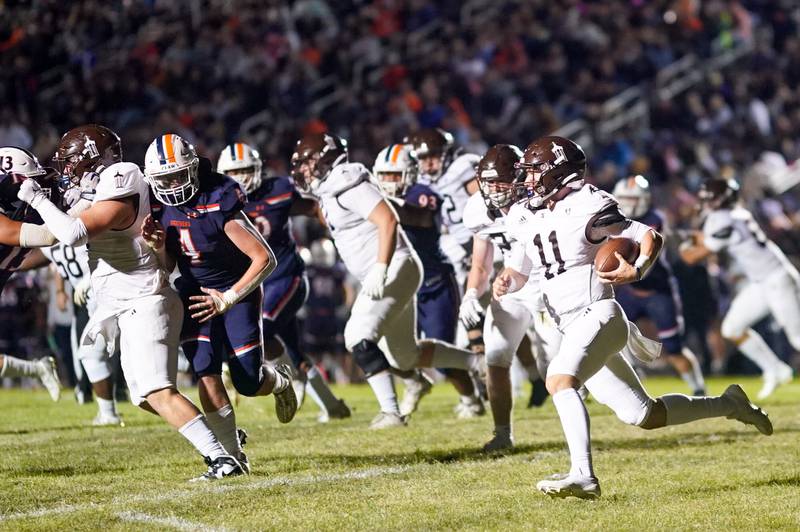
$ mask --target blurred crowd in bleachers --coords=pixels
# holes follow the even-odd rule
[[[238,139],[258,146],[270,173],[285,173],[294,142],[303,132],[330,130],[350,140],[352,158],[370,165],[379,149],[420,127],[437,126],[451,131],[466,150],[478,152],[499,141],[523,145],[578,118],[593,124],[602,119],[602,103],[634,86],[643,89],[649,111],[647,123],[620,129],[610,138],[596,138],[590,151],[592,180],[605,189],[632,172],[646,174],[656,186],[656,199],[678,229],[690,227],[696,189],[707,176],[736,176],[743,184],[745,197],[770,236],[795,260],[800,254],[800,199],[792,189],[772,177],[793,174],[792,162],[800,156],[800,8],[794,0],[608,0],[604,1],[490,0],[439,2],[428,0],[189,0],[180,3],[157,0],[29,0],[0,2],[0,145],[20,145],[48,160],[61,133],[78,124],[98,121],[120,132],[127,159],[141,162],[145,148],[154,136],[170,130],[192,141],[201,153],[213,158],[225,144]],[[708,330],[736,284],[738,274],[722,264],[710,264],[711,284],[704,268],[682,268],[688,322]],[[668,99],[659,98],[654,88],[660,71],[690,54],[703,61],[741,46],[750,50],[739,60],[710,73],[701,81]],[[4,292],[0,312],[6,313],[20,297],[43,302],[30,275],[13,282]],[[303,245],[323,235],[320,227],[304,223],[296,228]],[[41,312],[24,325],[3,324],[3,336],[41,324]],[[724,349],[712,339],[705,355]],[[0,338],[5,346],[21,340]]]

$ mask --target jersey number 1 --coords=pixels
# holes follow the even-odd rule
[[[543,242],[540,234],[536,235],[533,241],[537,248],[541,262],[545,270],[545,278],[549,280],[550,279],[565,272],[565,262],[561,256],[559,246],[557,239],[556,231],[554,229],[549,235],[548,240],[552,247],[553,255],[555,258],[558,265],[557,271],[554,273],[550,272],[552,264],[548,262],[545,253]]]
[[[190,230],[186,229],[181,229],[179,230],[181,246],[185,256],[189,257],[192,265],[199,265],[201,254],[197,251],[192,239],[191,236]]]

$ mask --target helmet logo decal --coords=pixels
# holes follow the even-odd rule
[[[89,158],[99,157],[99,152],[97,148],[96,142],[87,135],[84,135],[85,138],[83,154]]]
[[[336,145],[335,140],[331,136],[326,134],[324,138],[325,140],[326,146],[330,149],[335,149]]]
[[[563,147],[559,145],[552,141],[552,146],[551,150],[555,158],[554,163],[556,165],[567,161],[567,159]]]

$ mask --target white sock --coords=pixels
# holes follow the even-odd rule
[[[700,364],[695,355],[689,348],[683,347],[682,353],[686,359],[690,362],[692,369],[691,373],[692,377],[692,382],[686,381],[693,390],[706,389],[704,378]]]
[[[227,454],[225,450],[217,439],[212,431],[209,427],[204,416],[201,413],[178,429],[181,434],[195,447],[202,456],[207,457],[212,460]]]
[[[206,419],[209,427],[217,438],[227,453],[236,457],[241,450],[240,442],[238,438],[235,413],[231,405],[227,404],[217,411],[206,413]]]
[[[755,363],[765,374],[774,373],[780,365],[780,361],[772,349],[766,343],[760,335],[754,329],[748,329],[747,334],[747,339],[737,346],[739,351]]]
[[[690,397],[680,394],[670,394],[659,397],[666,407],[666,425],[675,425],[687,423],[702,419],[727,416],[733,413],[735,406],[733,402],[722,396],[712,397]]]
[[[576,474],[586,477],[594,477],[591,454],[589,429],[590,427],[589,416],[584,404],[576,390],[569,388],[558,392],[551,397],[559,415],[570,453],[571,465],[570,475]]]
[[[450,344],[444,342],[433,340],[426,340],[433,343],[434,347],[431,362],[431,367],[459,369],[468,370],[472,368],[474,360],[474,356],[470,351],[458,348]]]
[[[116,404],[114,399],[107,400],[102,398],[96,395],[95,397],[98,407],[100,414],[109,417],[115,417],[118,415],[116,409]]]
[[[3,355],[4,359],[2,370],[0,373],[0,377],[38,377],[40,373],[40,369],[35,361],[30,361],[24,360],[7,355]]]
[[[382,412],[399,414],[399,408],[396,393],[392,376],[387,369],[367,378],[367,381],[377,398]]]
[[[307,392],[323,412],[327,412],[336,407],[339,401],[333,394],[328,385],[323,378],[322,375],[316,367],[312,367],[307,373],[308,381]]]

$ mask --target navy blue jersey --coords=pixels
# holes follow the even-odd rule
[[[36,224],[42,224],[43,222],[38,213],[32,208],[17,198],[20,183],[24,180],[21,176],[0,173],[0,214],[14,221]],[[0,291],[31,250],[30,248],[0,244]],[[55,201],[53,195],[56,187],[50,186],[50,197]]]
[[[401,224],[404,230],[423,265],[424,279],[430,279],[434,277],[439,277],[453,270],[453,266],[440,247],[440,232],[441,198],[429,186],[417,183],[408,189],[404,197],[406,204],[417,207],[431,210],[435,212],[437,221],[432,227],[419,227],[406,224]]]
[[[266,283],[287,276],[296,276],[301,275],[305,267],[304,263],[297,250],[296,244],[291,232],[290,210],[294,201],[300,198],[291,180],[286,177],[271,177],[264,180],[257,190],[248,195],[244,211],[261,233],[273,251],[277,260],[277,267],[266,280]]]
[[[152,207],[154,218],[160,221],[166,231],[166,248],[168,253],[176,258],[183,286],[193,285],[224,290],[236,283],[248,268],[251,261],[225,234],[224,225],[244,208],[245,196],[238,183],[229,177],[211,171],[210,166],[200,165],[200,189],[190,201],[180,206],[167,206],[156,202]]]
[[[337,323],[335,313],[336,309],[345,303],[345,294],[344,285],[347,273],[340,263],[331,268],[311,265],[308,267],[309,289],[306,304],[306,317],[304,325],[307,333],[317,336],[328,335],[335,335],[337,330]]]
[[[671,293],[672,287],[670,280],[673,276],[671,268],[667,260],[666,255],[662,252],[658,260],[654,263],[646,277],[640,281],[632,284],[634,288],[667,294]],[[651,208],[652,209],[636,220],[649,226],[658,232],[662,232],[664,228],[665,220],[662,214]]]

